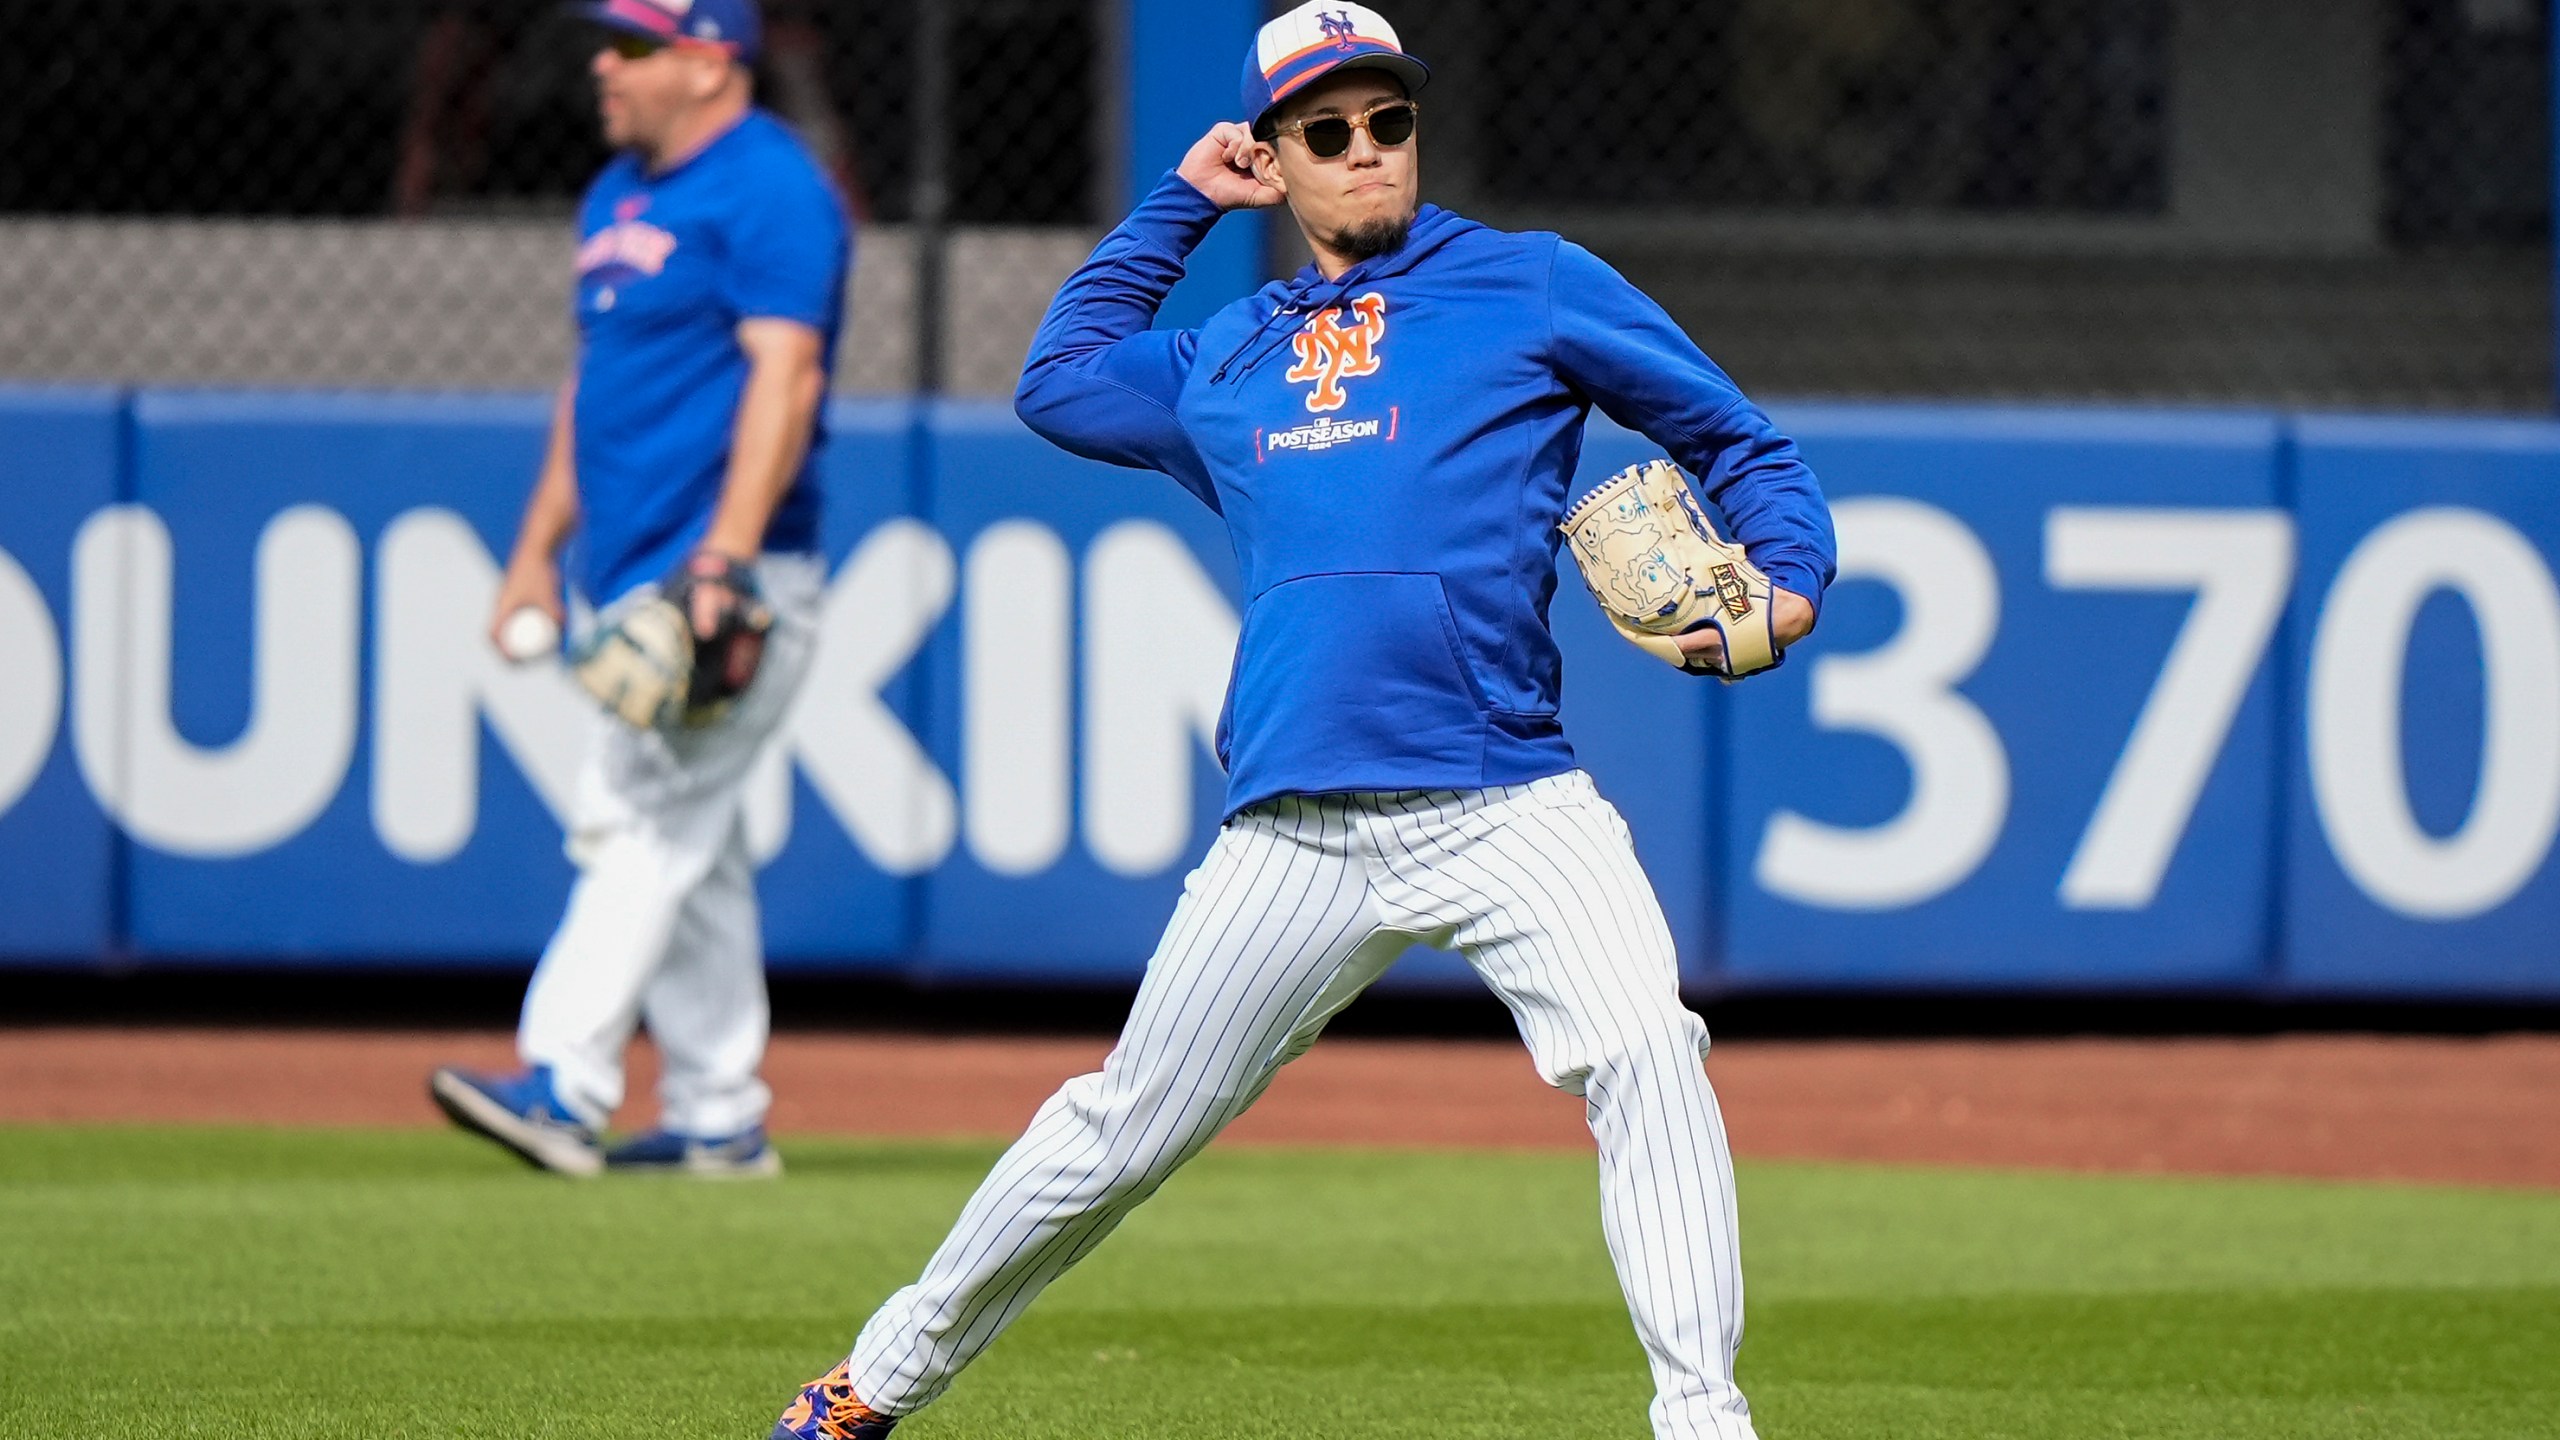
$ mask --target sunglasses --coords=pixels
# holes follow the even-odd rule
[[[1418,105],[1410,100],[1382,104],[1351,118],[1337,115],[1316,117],[1279,126],[1275,134],[1296,134],[1314,157],[1325,159],[1339,158],[1349,150],[1354,128],[1366,130],[1377,147],[1390,148],[1406,143],[1415,133]]]
[[[627,61],[645,60],[668,48],[668,43],[628,32],[614,31],[606,37],[606,47],[621,59]]]

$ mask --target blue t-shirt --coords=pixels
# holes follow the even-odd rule
[[[832,371],[852,254],[851,224],[836,190],[804,146],[776,119],[758,110],[681,165],[653,176],[629,153],[616,158],[591,186],[581,210],[576,317],[582,336],[574,426],[581,523],[576,574],[587,595],[599,604],[666,575],[700,542],[724,486],[738,402],[750,367],[734,333],[743,319],[780,318],[809,325],[822,333],[824,364]],[[818,545],[819,493],[806,465],[771,520],[764,545],[768,552],[812,552]]]

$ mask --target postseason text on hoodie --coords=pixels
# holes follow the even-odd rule
[[[1216,748],[1228,775],[1227,814],[1283,794],[1477,789],[1526,782],[1575,768],[1558,716],[1562,666],[1546,618],[1557,583],[1558,534],[1591,406],[1650,438],[1693,475],[1773,582],[1818,606],[1834,572],[1835,539],[1819,485],[1795,448],[1656,304],[1589,252],[1550,233],[1503,233],[1426,204],[1402,247],[1327,281],[1312,267],[1228,306],[1197,330],[1152,330],[1158,307],[1221,212],[1190,183],[1170,172],[1060,290],[1034,340],[1017,396],[1017,412],[1034,431],[1079,456],[1168,474],[1225,517],[1247,601]]]

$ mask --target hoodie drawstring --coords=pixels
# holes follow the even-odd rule
[[[1290,297],[1257,327],[1212,373],[1210,384],[1222,382],[1238,358],[1254,347],[1278,320],[1299,313],[1300,300],[1307,291],[1293,291]],[[1291,326],[1282,329],[1275,338],[1248,359],[1238,377],[1241,381],[1298,328]],[[1307,314],[1321,314],[1338,303],[1359,279],[1359,271],[1348,272],[1325,302],[1308,308]]]

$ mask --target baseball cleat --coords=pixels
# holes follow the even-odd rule
[[[604,1160],[595,1132],[577,1120],[557,1099],[547,1067],[537,1067],[510,1075],[491,1075],[444,1066],[432,1073],[430,1096],[457,1125],[496,1141],[539,1168],[574,1176],[594,1176],[602,1171]]]
[[[704,1178],[775,1178],[783,1174],[783,1161],[760,1126],[732,1135],[713,1138],[697,1137],[663,1129],[647,1132],[606,1149],[603,1163],[608,1170],[641,1173],[681,1174]]]
[[[854,1396],[849,1377],[849,1359],[805,1386],[779,1419],[768,1440],[886,1440],[897,1422],[895,1417],[882,1416],[860,1403]]]

